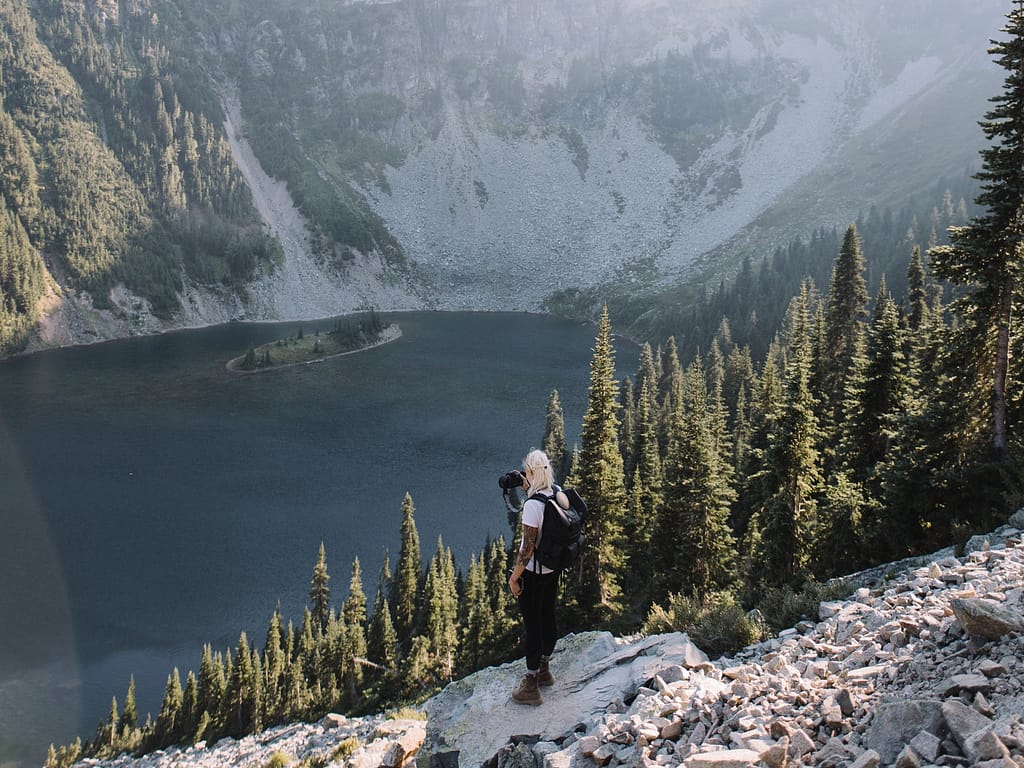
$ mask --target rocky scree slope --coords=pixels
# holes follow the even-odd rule
[[[516,705],[508,697],[523,671],[522,661],[484,670],[452,684],[425,704],[428,721],[391,721],[378,717],[351,719],[333,715],[315,724],[283,726],[242,740],[170,750],[135,759],[125,756],[102,765],[136,768],[262,766],[278,751],[321,766],[333,761],[351,768],[398,768],[412,761],[433,768],[484,766],[491,768],[653,768],[657,767],[722,768],[806,766],[853,768],[940,766],[990,768],[1024,767],[1024,683],[1019,662],[1024,646],[1024,513],[1023,509],[995,533],[971,540],[960,558],[951,549],[856,577],[868,582],[879,574],[892,574],[878,583],[861,585],[848,600],[820,604],[818,622],[805,621],[735,655],[711,661],[681,633],[623,640],[600,632],[562,638],[551,666],[557,682],[544,691],[545,703],[536,708]],[[359,747],[339,750],[338,745],[355,737]]]

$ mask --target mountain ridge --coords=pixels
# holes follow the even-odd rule
[[[135,181],[153,220],[122,248],[87,239],[76,261],[14,204],[46,266],[47,297],[17,305],[15,339],[23,336],[24,317],[36,318],[33,348],[234,319],[298,319],[373,303],[379,308],[538,309],[559,289],[629,290],[638,295],[672,283],[717,282],[747,257],[759,258],[820,226],[843,225],[869,206],[894,204],[973,163],[982,139],[975,123],[999,82],[984,49],[1003,22],[996,0],[938,9],[924,2],[806,5],[796,0],[741,0],[680,8],[651,0],[498,4],[477,1],[316,4],[142,0],[130,6],[83,1],[24,5],[41,29],[38,51],[47,49],[85,105],[80,125],[112,154],[107,165]],[[281,186],[305,221],[282,230],[281,217],[242,199],[263,194],[243,144],[268,179]],[[16,129],[25,140],[36,136],[37,116],[11,102]],[[146,41],[155,36],[165,47],[155,53]],[[531,279],[512,281],[511,266]],[[18,74],[16,55],[5,71]]]

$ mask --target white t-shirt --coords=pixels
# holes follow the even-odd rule
[[[531,498],[524,503],[522,514],[522,525],[537,528],[538,534],[535,549],[539,545],[543,527],[545,503],[537,499]],[[539,573],[544,574],[552,573],[553,570],[534,562],[534,558],[532,556],[525,569],[537,574],[537,565],[539,565]],[[550,487],[537,492],[548,496],[552,496],[554,492]],[[523,547],[525,540],[521,546],[521,552]]]

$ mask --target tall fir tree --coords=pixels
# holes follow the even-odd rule
[[[118,725],[118,733],[121,735],[134,730],[137,726],[137,722],[138,716],[134,675],[131,675]]]
[[[363,684],[363,661],[367,654],[366,620],[367,616],[366,599],[362,584],[360,561],[357,556],[353,563],[348,595],[342,609],[344,629],[343,651],[347,661],[344,691],[350,707],[355,705],[359,697],[359,692]]]
[[[906,316],[910,332],[917,332],[925,322],[929,310],[928,301],[927,276],[922,257],[920,246],[915,244],[912,249],[910,261],[907,270],[907,279],[908,287]]]
[[[190,739],[195,732],[202,714],[198,707],[198,682],[194,672],[190,669],[186,676],[186,682],[183,693],[182,716],[182,722],[180,730],[179,743],[184,740]]]
[[[656,560],[650,557],[651,539],[663,500],[664,475],[658,445],[657,405],[649,390],[654,380],[641,377],[642,383],[636,406],[636,425],[634,441],[636,459],[627,504],[627,512],[625,524],[629,554],[629,578],[626,585],[633,605],[642,609],[652,596],[652,581],[658,569]]]
[[[245,631],[240,634],[235,654],[235,660],[227,676],[227,685],[224,697],[221,721],[223,722],[226,734],[236,738],[253,732],[253,727],[258,718],[257,710],[258,694],[251,653]],[[230,655],[227,662],[230,664]]]
[[[568,472],[568,461],[569,457],[565,433],[564,417],[558,391],[556,389],[551,392],[546,411],[545,430],[541,446],[551,462],[557,482],[563,482]]]
[[[223,663],[216,658],[209,644],[205,644],[202,651],[198,681],[198,693],[197,708],[209,714],[207,727],[222,710],[223,699],[226,688],[226,682]],[[198,729],[193,735],[197,740],[203,737],[203,733]]]
[[[368,630],[367,651],[372,661],[382,667],[384,675],[395,674],[400,657],[400,642],[392,620],[388,599],[384,598],[379,608],[375,610]]]
[[[178,669],[174,668],[173,672],[168,677],[162,702],[154,734],[155,748],[161,748],[175,744],[180,737],[181,719],[183,703],[183,693]]]
[[[370,660],[384,668],[383,674],[393,669],[399,660],[399,646],[397,633],[394,628],[393,617],[388,596],[391,592],[392,578],[389,552],[385,549],[374,602],[374,607],[367,631],[367,653]],[[370,677],[379,678],[384,675],[373,673]]]
[[[507,649],[513,647],[518,626],[518,615],[516,603],[508,587],[508,575],[510,568],[510,553],[503,536],[499,536],[496,540],[492,541],[486,553],[486,561],[485,565],[486,577],[485,591],[493,620],[488,646],[497,649]]]
[[[444,549],[443,540],[439,535],[435,554],[428,569],[423,598],[424,610],[423,633],[427,640],[427,653],[430,659],[429,666],[438,680],[449,682],[453,679],[458,643],[458,600],[454,563],[450,550]]]
[[[990,100],[993,106],[980,124],[989,145],[981,150],[982,168],[976,175],[982,189],[975,201],[984,211],[965,226],[949,228],[950,245],[931,248],[929,255],[936,276],[966,288],[953,303],[961,320],[954,349],[958,356],[949,362],[958,369],[965,386],[959,393],[972,404],[967,419],[988,421],[984,429],[970,430],[982,433],[998,458],[1005,455],[1009,446],[1007,410],[1008,390],[1020,387],[1013,377],[1011,341],[1014,337],[1013,318],[1022,309],[1020,287],[1024,274],[1024,95],[1024,9],[1019,2],[1007,15],[1006,40],[994,41],[989,51],[1006,73],[1003,91]]]
[[[282,618],[279,605],[272,615],[267,631],[264,649],[264,656],[265,660],[263,665],[264,685],[268,705],[267,709],[268,719],[276,721],[281,714],[275,708],[281,697],[287,671],[287,664],[283,644],[284,633],[281,624]]]
[[[101,743],[105,742],[109,747],[113,748],[115,744],[118,730],[117,727],[119,720],[119,716],[117,700],[115,695],[112,700],[106,723],[104,723],[101,729],[100,738]]]
[[[675,336],[670,336],[666,343],[665,349],[661,356],[661,371],[659,381],[657,398],[659,405],[659,445],[660,451],[663,455],[668,445],[668,437],[675,408],[673,397],[681,391],[683,371],[678,352]]]
[[[865,265],[860,238],[855,224],[851,224],[847,229],[833,267],[824,314],[824,348],[822,352],[825,379],[822,393],[841,393],[845,385],[845,378],[850,366],[859,325],[867,316],[868,294],[864,275]],[[831,432],[836,428],[840,419],[838,408],[841,402],[837,397],[834,409],[827,412],[825,428]]]
[[[405,651],[409,648],[417,623],[417,613],[420,602],[420,587],[422,576],[422,557],[419,538],[414,518],[415,509],[411,495],[406,493],[402,506],[402,520],[400,530],[400,549],[394,584],[394,620],[395,628],[403,642]]]
[[[889,452],[907,407],[907,399],[912,385],[904,352],[903,332],[897,307],[887,290],[883,279],[876,299],[874,315],[865,339],[863,357],[856,361],[848,381],[842,444],[844,460],[854,479],[863,483],[873,475],[875,466]]]
[[[803,572],[813,545],[815,514],[815,493],[820,489],[821,475],[818,443],[819,432],[814,399],[809,385],[811,369],[811,342],[809,337],[810,287],[805,283],[800,296],[795,300],[797,321],[792,334],[793,347],[790,351],[782,400],[778,405],[764,458],[764,467],[769,495],[759,510],[760,550],[758,558],[763,579],[770,584],[785,584]]]
[[[315,628],[321,632],[326,626],[330,607],[330,590],[329,583],[330,577],[328,573],[324,543],[321,542],[318,555],[318,559],[315,565],[311,582],[309,595],[312,606],[311,610]]]
[[[666,482],[658,534],[665,539],[661,544],[662,559],[657,568],[662,573],[664,591],[703,595],[726,586],[732,577],[733,539],[728,520],[733,491],[729,479],[730,474],[716,443],[716,416],[709,407],[704,370],[698,358],[685,371],[673,420],[665,472]]]
[[[460,616],[459,669],[465,673],[475,670],[481,665],[488,649],[486,645],[493,634],[494,617],[488,600],[486,574],[484,556],[478,557],[474,552],[471,557],[460,605]]]
[[[583,418],[579,466],[576,484],[582,497],[587,501],[589,513],[586,524],[587,543],[582,556],[581,576],[582,582],[578,591],[578,607],[590,620],[607,620],[618,616],[621,610],[621,583],[627,562],[624,537],[625,494],[622,457],[618,449],[617,389],[609,314],[606,306],[602,311],[591,363],[587,410]]]

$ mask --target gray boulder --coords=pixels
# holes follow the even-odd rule
[[[981,732],[991,729],[993,725],[993,721],[958,700],[952,699],[943,703],[941,709],[944,720],[957,743],[965,752],[968,741],[971,737]]]
[[[1008,524],[1014,528],[1020,530],[1024,530],[1024,507],[1013,514],[1009,519]]]
[[[951,600],[951,606],[957,620],[969,636],[992,640],[997,640],[1012,632],[1024,632],[1024,618],[994,601],[976,598],[959,598]]]
[[[942,701],[918,699],[892,702],[881,705],[876,712],[868,729],[864,735],[863,746],[878,753],[883,764],[893,764],[899,756],[906,744],[923,731],[939,736],[944,723]]]

